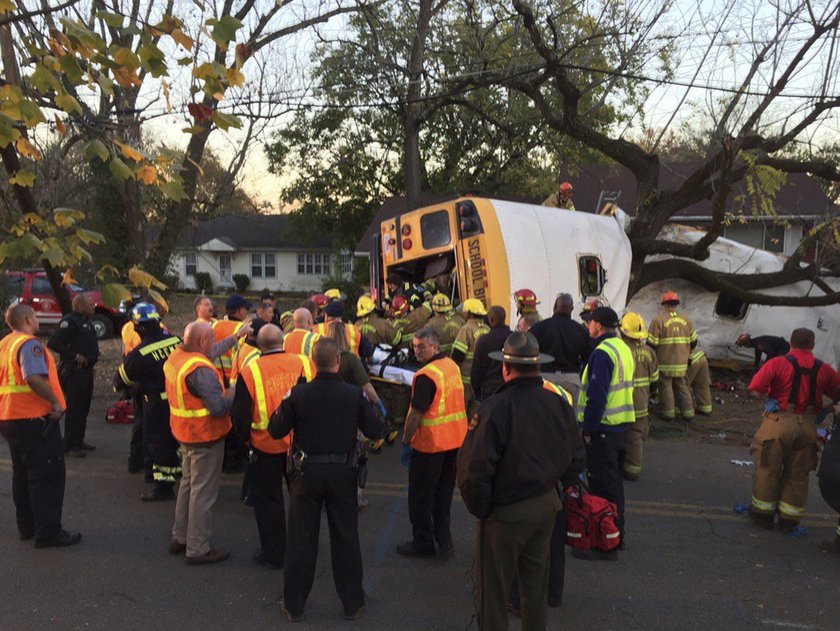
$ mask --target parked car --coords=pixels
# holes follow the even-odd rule
[[[22,303],[32,305],[40,324],[46,327],[57,326],[62,316],[60,308],[44,271],[40,270],[25,270],[23,271],[8,271],[3,274],[5,292],[13,304]],[[111,338],[115,332],[119,332],[126,319],[125,313],[103,304],[99,290],[90,290],[78,284],[68,284],[66,286],[72,298],[79,293],[88,292],[94,300],[95,312],[92,318],[93,324],[99,339]]]

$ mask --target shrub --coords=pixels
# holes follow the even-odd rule
[[[205,272],[196,272],[194,276],[196,288],[198,291],[206,293],[212,293],[213,287],[212,280],[209,273]]]
[[[357,300],[365,291],[365,287],[355,281],[342,278],[329,277],[323,280],[323,291],[332,288],[336,288],[346,295],[347,299],[345,303],[345,319],[350,320],[355,319],[355,312]]]
[[[247,275],[243,274],[233,274],[233,281],[236,287],[237,292],[241,294],[246,291],[250,283],[250,279]]]

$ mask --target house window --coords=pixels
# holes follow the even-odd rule
[[[581,256],[579,259],[579,269],[580,289],[581,295],[585,298],[598,296],[602,293],[604,285],[606,281],[606,274],[598,257],[594,256]]]
[[[298,274],[305,275],[322,275],[329,274],[330,268],[330,255],[317,253],[300,253],[298,256]]]
[[[338,269],[340,275],[348,275],[352,273],[353,267],[353,257],[352,253],[341,253],[339,256],[339,271]]]
[[[251,253],[251,278],[276,278],[276,259],[274,253]]]
[[[184,256],[185,272],[186,276],[195,276],[197,269],[197,256],[195,252],[191,253],[186,253]]]
[[[765,250],[776,253],[784,253],[785,237],[785,227],[780,225],[778,226],[765,226],[764,248]]]
[[[737,320],[742,320],[745,318],[749,305],[737,298],[725,292],[721,292],[718,296],[714,311],[717,316]]]

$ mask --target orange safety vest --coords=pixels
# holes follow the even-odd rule
[[[216,342],[222,341],[235,334],[243,326],[243,322],[231,320],[217,320],[211,323]],[[233,365],[233,358],[235,353],[238,348],[238,343],[222,355],[218,357],[214,360],[216,370],[224,377],[230,377]]]
[[[314,344],[322,337],[317,332],[300,329],[295,329],[284,336],[283,345],[283,349],[286,353],[305,355],[311,358],[314,348]]]
[[[411,440],[411,445],[415,450],[426,453],[435,453],[460,448],[467,432],[467,419],[463,385],[459,366],[447,356],[426,364],[415,375],[412,385],[412,397],[414,393],[414,383],[419,375],[424,375],[432,380],[436,388],[434,398],[430,407],[422,416],[418,428]]]
[[[345,332],[345,336],[347,340],[348,350],[358,356],[359,356],[359,348],[362,334],[354,324],[344,323]],[[314,326],[313,331],[317,333],[321,336],[328,336],[329,332],[329,326],[332,322],[327,323],[319,323]]]
[[[121,336],[123,347],[123,355],[126,356],[134,349],[141,344],[141,337],[137,332],[134,323],[131,321],[127,321],[121,329]]]
[[[227,435],[231,428],[230,416],[213,417],[200,398],[192,394],[187,387],[186,382],[187,377],[198,368],[205,367],[215,370],[216,368],[206,356],[200,353],[185,351],[177,347],[164,364],[164,370],[166,393],[170,408],[170,424],[173,435],[180,443],[198,443],[213,442]],[[218,377],[220,385],[224,387],[221,377]]]
[[[558,395],[565,399],[570,406],[574,406],[573,400],[569,392],[560,386],[546,380],[543,380],[543,388],[548,391]]]
[[[291,434],[281,439],[273,439],[268,432],[269,420],[291,388],[297,384],[300,377],[304,376],[307,381],[311,381],[314,371],[311,360],[305,356],[282,352],[268,354],[250,363],[241,375],[252,399],[252,421],[250,433],[250,440],[253,447],[264,453],[275,454],[285,453],[289,450]]]
[[[0,340],[0,421],[20,420],[42,417],[52,412],[52,405],[34,392],[25,380],[18,356],[22,345],[29,340],[36,339],[34,336],[14,331]],[[42,346],[48,371],[48,379],[50,388],[62,407],[67,407],[59,381],[54,357]]]
[[[260,356],[260,350],[256,347],[244,342],[237,351],[234,357],[230,375],[229,383],[231,388],[235,387],[238,378],[242,373],[245,367],[255,359]]]

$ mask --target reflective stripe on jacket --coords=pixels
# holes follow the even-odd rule
[[[422,367],[415,375],[414,380],[422,374],[431,379],[435,386],[435,395],[431,405],[422,415],[418,428],[411,440],[411,445],[415,450],[426,453],[437,453],[459,448],[462,444],[467,431],[467,422],[464,390],[458,365],[449,358],[444,357],[433,361]],[[412,382],[412,396],[414,387]]]
[[[348,349],[354,354],[359,356],[359,347],[361,339],[361,334],[359,330],[354,324],[341,322],[344,326]],[[312,330],[320,336],[329,336],[329,326],[332,322],[317,323]],[[339,322],[339,320],[334,320],[335,322]]]
[[[560,386],[546,380],[543,380],[543,388],[560,396],[564,398],[568,402],[570,406],[574,406],[572,397],[569,392]]]
[[[260,356],[260,349],[247,343],[243,343],[237,351],[233,359],[233,363],[230,373],[230,387],[234,388],[237,380],[246,366],[255,359]]]
[[[311,358],[315,343],[321,336],[316,332],[303,329],[296,329],[284,336],[283,343],[283,350],[287,353],[305,355]]]
[[[187,377],[198,368],[204,367],[216,370],[215,366],[205,355],[195,352],[187,352],[178,347],[169,357],[164,366],[166,393],[170,408],[170,424],[173,436],[181,443],[201,443],[212,442],[226,436],[231,428],[230,416],[213,417],[200,398],[190,392],[186,383]],[[223,380],[216,372],[220,385],[224,388]]]
[[[34,392],[25,380],[18,356],[22,345],[35,337],[27,334],[14,331],[0,340],[0,421],[19,420],[41,417],[52,412],[52,405]],[[55,362],[50,352],[42,346],[48,372],[48,380],[51,390],[62,406],[67,407],[59,381]]]
[[[660,315],[651,322],[648,339],[648,343],[656,348],[657,357],[661,374],[667,377],[685,377],[691,351],[691,344],[697,342],[697,334],[688,318],[675,311],[671,311]]]
[[[634,365],[634,385],[633,396],[636,420],[649,416],[649,402],[651,385],[659,380],[659,370],[655,352],[643,342],[635,340],[625,340],[633,353]]]
[[[231,320],[218,320],[211,323],[216,342],[224,340],[237,333],[242,326],[244,322]],[[233,364],[233,358],[235,353],[238,348],[238,343],[214,360],[215,368],[224,376],[230,377]]]
[[[634,364],[632,352],[625,342],[616,337],[610,337],[604,339],[595,350],[603,351],[609,356],[613,366],[613,370],[607,393],[606,406],[600,422],[604,425],[618,425],[635,422],[633,398],[633,388]],[[589,367],[587,366],[582,377],[578,400],[578,422],[583,423],[587,399],[588,378]]]

